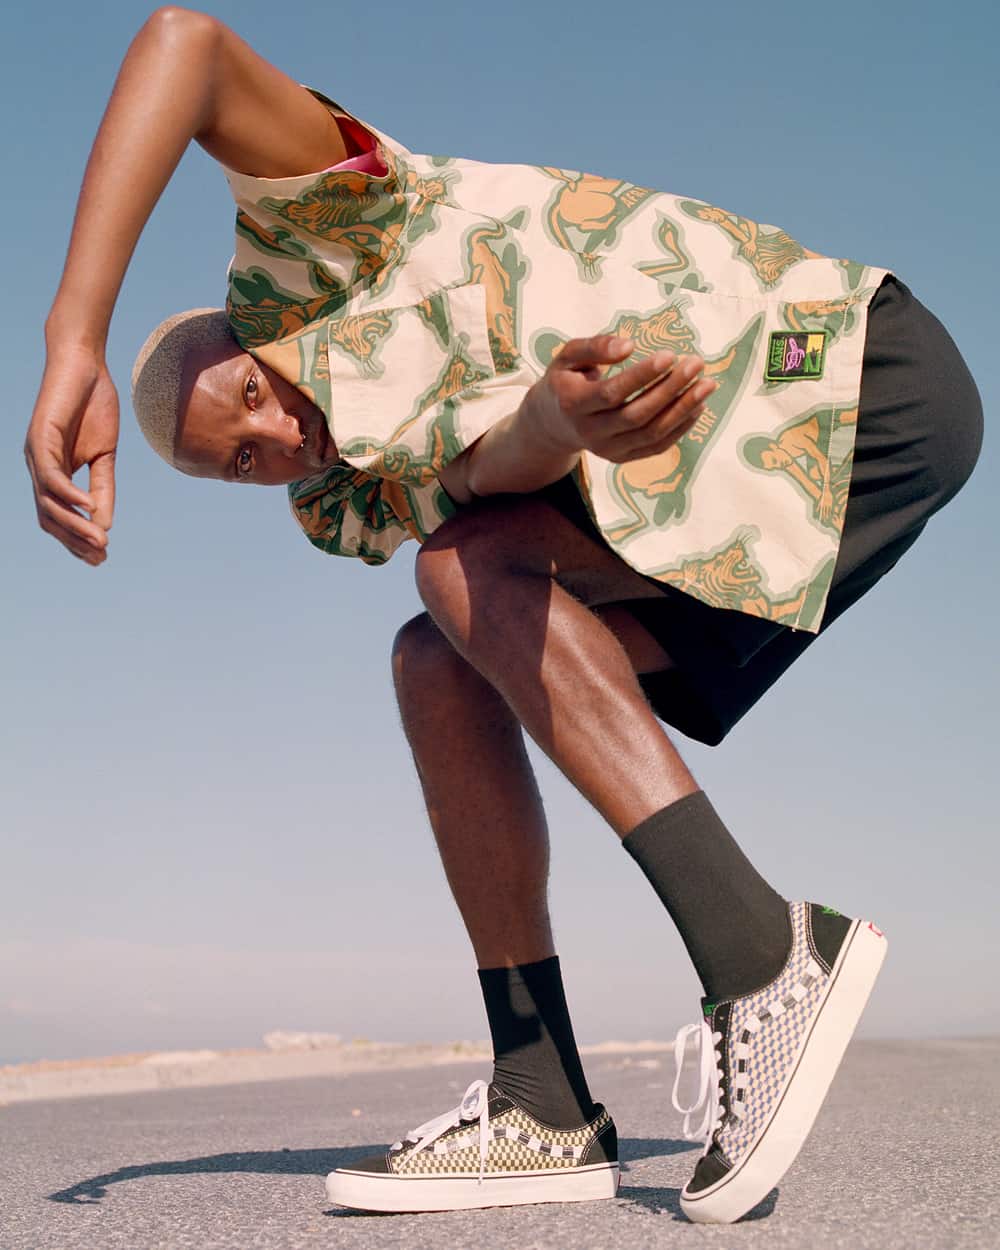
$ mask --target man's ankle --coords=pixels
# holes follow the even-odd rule
[[[495,1060],[494,1084],[534,1118],[554,1128],[575,1128],[592,1119],[594,1107],[577,1049],[563,989],[558,957],[553,957],[512,968],[481,969],[479,976],[492,1036]]]

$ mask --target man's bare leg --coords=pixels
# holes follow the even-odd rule
[[[425,604],[450,641],[504,697],[522,724],[615,828],[674,919],[705,987],[701,1022],[693,1029],[701,1044],[703,1131],[705,1150],[681,1196],[681,1207],[692,1220],[729,1223],[745,1214],[779,1182],[807,1137],[881,967],[886,943],[878,928],[814,903],[786,903],[754,870],[700,791],[652,718],[620,646],[585,605],[629,598],[630,572],[538,498],[461,513],[428,541],[418,558],[418,582]]]
[[[427,542],[418,560],[418,585],[441,634],[422,618],[401,630],[395,657],[397,688],[446,868],[477,949],[505,963],[481,972],[491,1030],[513,1044],[501,1050],[488,1105],[483,1085],[471,1087],[460,1109],[421,1129],[424,1150],[403,1146],[330,1175],[327,1194],[346,1205],[408,1210],[527,1201],[571,1201],[613,1196],[618,1176],[615,1128],[605,1112],[588,1101],[555,957],[511,966],[511,960],[552,949],[545,897],[547,850],[544,817],[516,725],[522,724],[619,833],[678,925],[706,988],[701,1043],[714,1051],[715,1072],[707,1074],[707,1147],[681,1197],[682,1207],[693,1220],[730,1221],[745,1213],[779,1180],[807,1134],[881,962],[884,946],[878,931],[811,904],[787,905],[749,865],[646,707],[626,650],[595,613],[601,610],[627,633],[629,599],[658,593],[539,500],[498,501],[460,515]],[[470,1191],[469,1127],[480,1121],[479,1187]],[[471,746],[479,755],[479,772],[466,787]],[[541,1161],[573,1157],[562,1171],[540,1169]],[[489,837],[485,873],[476,871],[484,837]],[[559,1108],[552,1118],[543,1111],[551,1089]],[[523,1146],[505,1154],[512,1133]],[[483,1188],[485,1170],[497,1188]],[[543,1110],[524,1110],[534,1098]]]
[[[549,847],[545,812],[525,749],[522,727],[502,696],[454,649],[426,613],[408,622],[398,633],[393,652],[393,676],[400,713],[421,782],[428,815],[449,884],[464,921],[481,969],[543,960],[555,954],[547,902]],[[636,673],[657,671],[670,667],[670,657],[628,612],[626,605],[608,605],[596,611],[611,627]]]
[[[704,915],[703,884],[732,873],[751,883],[747,901],[732,886],[729,900],[752,914],[763,892],[779,913],[778,956],[784,956],[784,904],[741,856],[647,706],[634,672],[669,667],[670,659],[618,601],[661,594],[541,501],[500,500],[466,514],[431,538],[418,559],[418,579],[426,602],[451,632],[450,640],[426,616],[409,623],[399,634],[393,662],[399,701],[445,870],[476,950],[497,1060],[496,1077],[543,1121],[577,1123],[589,1105],[553,948],[546,900],[548,848],[544,814],[521,738],[521,723],[624,838],[650,819],[657,825],[682,818],[683,836],[672,837],[666,875],[699,877],[694,921]],[[692,935],[685,907],[664,898],[700,970],[730,972],[732,948],[742,962],[753,924],[738,944]],[[656,888],[662,871],[639,860]],[[561,580],[589,601],[590,608],[568,593]],[[684,836],[695,841],[694,854],[684,852]],[[692,863],[674,871],[677,853]],[[663,839],[654,829],[656,857]],[[698,845],[704,832],[709,855]]]
[[[622,837],[648,816],[698,788],[694,779],[649,708],[623,646],[591,608],[660,594],[656,589],[605,548],[599,547],[547,504],[531,499],[504,499],[462,514],[430,537],[418,558],[418,585],[427,608],[454,648],[502,695],[519,722]]]
[[[677,925],[708,995],[722,998],[764,983],[784,963],[791,936],[786,903],[752,867],[716,814],[648,706],[625,648],[596,614],[603,607],[663,593],[539,498],[492,499],[462,512],[429,538],[417,559],[417,581],[426,606],[448,641],[502,696],[522,726],[625,841]]]
[[[404,728],[411,746],[430,820],[445,871],[474,948],[494,1045],[494,1088],[501,1088],[543,1123],[572,1127],[592,1118],[594,1108],[579,1059],[554,948],[547,902],[549,847],[544,811],[520,726],[503,697],[458,654],[426,614],[409,621],[398,633],[393,654],[393,675]],[[645,671],[666,667],[670,659],[623,607],[606,610],[636,664]]]
[[[466,926],[480,968],[510,967],[544,960],[555,954],[547,902],[549,847],[545,815],[535,778],[526,754],[521,726],[497,691],[453,649],[426,613],[407,623],[398,633],[393,654],[393,675],[404,729],[414,756],[430,822],[449,884]]]

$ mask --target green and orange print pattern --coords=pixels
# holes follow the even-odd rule
[[[813,631],[820,622],[839,543],[849,484],[868,304],[886,271],[818,255],[783,232],[711,205],[596,175],[548,166],[499,166],[450,157],[418,155],[372,128],[385,174],[335,170],[275,181],[229,174],[237,206],[236,253],[229,275],[228,313],[240,343],[320,404],[342,459],[333,469],[290,487],[291,509],[311,542],[324,551],[382,564],[407,537],[422,540],[455,511],[438,480],[442,468],[519,405],[565,341],[606,331],[634,338],[637,358],[664,348],[701,354],[718,386],[700,420],[668,452],[619,466],[584,453],[575,478],[603,539],[631,566],[709,604]],[[765,378],[769,337],[779,334],[824,335],[826,362],[821,378]]]

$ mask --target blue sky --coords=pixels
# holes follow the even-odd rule
[[[381,570],[318,555],[299,534],[280,490],[240,490],[178,477],[146,450],[125,404],[116,520],[109,562],[97,572],[76,563],[37,529],[20,448],[42,365],[42,324],[59,275],[83,164],[120,60],[147,8],[118,2],[83,8],[18,5],[5,22],[6,299],[3,310],[6,417],[0,432],[5,603],[0,758],[0,1061],[148,1048],[252,1044],[267,1028],[304,1028],[398,1040],[486,1036],[472,959],[438,865],[390,690],[387,655],[396,627],[418,610],[409,549]],[[1000,945],[996,906],[997,610],[993,414],[997,411],[997,9],[984,4],[703,5],[598,5],[412,6],[391,0],[365,21],[312,2],[281,6],[251,1],[207,6],[276,63],[419,151],[584,168],[711,201],[784,228],[812,248],[893,268],[950,328],[978,379],[987,411],[987,445],[974,479],[888,579],[831,631],[719,749],[688,748],[694,770],[752,857],[781,891],[873,917],[889,932],[893,951],[864,1026],[870,1036],[949,1035],[999,1031],[993,983]],[[697,1010],[695,978],[655,897],[599,819],[544,761],[539,766],[553,833],[553,910],[580,1040],[666,1036]],[[108,359],[125,395],[133,355],[153,323],[179,308],[222,302],[233,215],[224,181],[203,153],[190,152],[158,208],[133,259],[113,327]]]

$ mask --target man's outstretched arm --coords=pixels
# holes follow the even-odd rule
[[[119,289],[142,229],[189,143],[194,139],[222,164],[257,177],[285,177],[323,169],[348,155],[335,119],[311,94],[266,61],[214,17],[167,6],[154,12],[135,38],[124,59],[86,168],[62,279],[45,326],[47,363],[24,447],[41,527],[93,566],[104,561],[114,502],[114,460],[118,436],[118,400],[105,360],[107,334]],[[70,480],[84,463],[91,467],[87,493]]]

